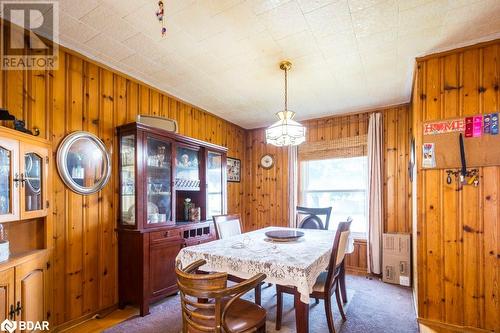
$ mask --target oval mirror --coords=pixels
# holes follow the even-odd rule
[[[74,192],[85,195],[97,192],[105,186],[109,179],[111,171],[110,158],[108,153],[104,144],[98,137],[91,133],[82,131],[78,131],[70,134],[61,142],[57,152],[57,169],[64,183]]]

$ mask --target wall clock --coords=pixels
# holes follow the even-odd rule
[[[265,169],[270,169],[273,167],[274,163],[274,157],[270,154],[266,154],[261,157],[260,162],[261,167]]]

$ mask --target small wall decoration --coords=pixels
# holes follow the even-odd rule
[[[426,123],[423,126],[423,131],[424,131],[423,135],[431,135],[447,133],[456,132],[463,132],[465,129],[465,121],[462,117],[462,119],[458,119],[439,121],[438,122]]]
[[[241,180],[241,160],[239,159],[227,157],[227,181],[230,182],[240,182]]]
[[[435,144],[433,143],[424,143],[423,146],[423,154],[422,167],[425,168],[432,168],[436,167],[435,154]]]

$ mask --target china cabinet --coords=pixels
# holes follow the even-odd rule
[[[118,127],[119,157],[120,213],[118,225],[119,267],[119,302],[121,307],[131,303],[139,305],[141,315],[149,314],[149,304],[166,296],[177,292],[175,272],[175,258],[182,247],[194,245],[215,239],[215,230],[211,219],[213,215],[224,214],[226,210],[226,148],[152,127],[144,124],[133,123]]]

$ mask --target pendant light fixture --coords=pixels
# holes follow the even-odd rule
[[[306,128],[299,123],[293,120],[295,112],[288,110],[287,95],[287,74],[289,69],[290,71],[292,64],[288,61],[282,61],[279,68],[285,72],[285,89],[284,93],[285,101],[285,109],[275,114],[279,119],[279,120],[266,129],[266,143],[277,146],[292,146],[302,144],[305,140]]]

